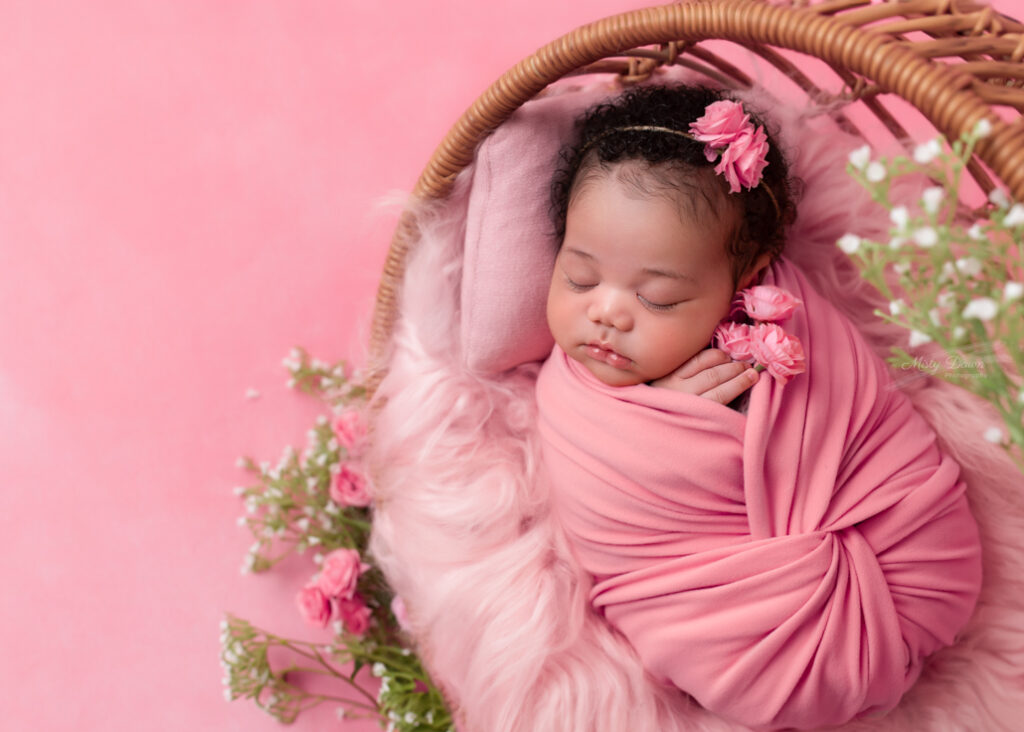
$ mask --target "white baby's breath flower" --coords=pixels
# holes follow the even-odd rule
[[[232,490],[233,494],[237,496],[241,496],[245,493],[246,489],[244,486],[235,486]]]
[[[991,320],[998,312],[998,304],[991,298],[984,297],[971,300],[965,308],[962,314],[964,318],[974,318],[985,321]]]
[[[939,138],[935,138],[925,143],[916,146],[913,155],[915,162],[923,165],[932,162],[941,152],[941,144]]]
[[[347,712],[344,707],[339,706],[336,710],[336,716],[338,720],[345,720]]]
[[[413,711],[409,711],[404,714],[403,720],[408,724],[416,724],[418,720],[417,716]]]
[[[386,668],[383,663],[379,662],[375,662],[372,666],[371,671],[373,676],[378,677],[383,677],[386,671]]]
[[[336,635],[341,635],[343,632],[343,624],[340,620],[338,621],[334,621],[332,625]]]
[[[909,219],[909,214],[908,209],[904,206],[896,206],[890,212],[889,217],[893,224],[901,231],[905,230],[907,227]]]
[[[239,457],[235,463],[236,467],[241,468],[247,468],[247,462],[244,457]]]
[[[341,472],[341,464],[336,462],[331,465],[329,469],[330,474],[335,475]]]
[[[1024,284],[1016,281],[1009,281],[1004,285],[1003,299],[1008,302],[1017,300],[1024,296]]]
[[[1003,220],[1003,224],[1008,227],[1018,227],[1024,224],[1024,205],[1018,203],[1013,205]]]
[[[865,176],[869,182],[876,183],[880,182],[886,178],[887,172],[885,166],[881,163],[876,161],[869,164],[865,172]]]
[[[848,159],[850,163],[858,170],[864,170],[870,161],[871,149],[869,145],[864,145],[850,152]]]
[[[323,361],[319,359],[313,359],[311,363],[311,367],[316,370],[323,370],[327,369],[328,365]]]
[[[951,262],[947,261],[943,263],[943,264],[938,277],[938,282],[942,283],[951,280],[955,272],[955,268]]]
[[[905,261],[901,261],[893,264],[893,270],[899,275],[903,275],[909,272],[910,267],[910,263]]]
[[[319,553],[315,553],[313,557],[313,560],[315,564],[320,564],[322,563],[324,558],[323,554]]]
[[[909,340],[909,347],[914,348],[932,341],[932,338],[923,332],[916,330],[911,330]]]
[[[1017,399],[1018,403],[1024,404],[1024,390],[1021,390],[1018,394],[1018,395]]]
[[[260,398],[260,393],[257,389],[253,388],[249,388],[244,395],[247,400],[254,400]]]
[[[1002,429],[996,426],[991,426],[984,433],[984,439],[989,442],[995,444],[999,444],[1003,441],[1004,437]]]
[[[951,306],[955,299],[955,295],[948,291],[943,291],[936,297],[937,305],[942,308],[947,308]]]
[[[301,360],[301,352],[298,348],[294,347],[289,351],[289,357],[297,361]]]
[[[906,243],[906,239],[903,237],[894,237],[890,240],[889,245],[890,249],[895,250],[899,249]]]
[[[937,308],[933,308],[929,310],[928,315],[930,321],[934,326],[939,327],[941,323],[940,314],[939,310]]]
[[[971,277],[976,277],[982,272],[983,266],[982,262],[978,259],[974,257],[958,258],[955,264],[957,270],[964,275]]]
[[[923,209],[930,214],[934,214],[938,212],[944,197],[945,193],[943,188],[937,186],[935,187],[930,187],[923,192],[921,201]]]
[[[913,235],[914,241],[920,246],[924,248],[931,248],[938,242],[938,234],[933,227],[923,227],[916,230]]]
[[[952,335],[954,341],[958,342],[963,339],[966,334],[966,329],[962,326],[956,326],[953,330]]]
[[[1000,208],[1006,208],[1010,206],[1010,200],[1005,192],[999,188],[995,188],[988,194],[989,201]]]
[[[992,126],[990,121],[986,118],[982,118],[974,125],[973,134],[979,138],[987,138],[992,132]]]
[[[903,312],[905,304],[904,300],[902,298],[890,302],[889,307],[890,315],[897,316]]]
[[[966,232],[968,237],[975,241],[979,241],[984,239],[984,234],[980,223],[975,223]]]
[[[293,378],[289,378],[286,382],[286,388],[290,389],[294,389],[297,384],[296,380]]]
[[[304,517],[296,521],[296,526],[303,532],[308,531],[309,525],[309,518]]]
[[[847,233],[838,239],[837,244],[841,250],[848,254],[853,254],[857,252],[861,245],[861,238],[855,234]]]
[[[316,420],[316,424],[319,426],[323,426],[327,424],[328,420],[327,415],[319,414]]]

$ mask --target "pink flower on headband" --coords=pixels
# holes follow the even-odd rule
[[[754,127],[740,103],[728,99],[709,104],[703,116],[690,124],[690,130],[696,140],[705,143],[705,156],[709,161],[720,160],[714,170],[727,179],[732,193],[739,192],[742,187],[753,188],[760,182],[763,170],[767,165],[766,157],[768,149],[767,137],[762,127]]]
[[[695,139],[706,144],[705,155],[710,162],[718,157],[714,151],[727,146],[736,140],[750,127],[749,116],[743,109],[741,104],[733,101],[724,100],[712,103],[705,108],[705,114],[690,124],[689,128]]]

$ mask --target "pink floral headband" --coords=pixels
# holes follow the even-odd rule
[[[769,147],[766,134],[762,126],[754,126],[740,103],[730,100],[721,100],[706,106],[704,115],[689,125],[690,133],[667,127],[651,125],[632,125],[613,128],[588,141],[583,148],[583,152],[601,139],[621,131],[650,131],[666,133],[705,143],[704,154],[708,161],[719,160],[714,170],[727,179],[731,193],[741,192],[741,188],[751,189],[760,185],[764,169],[768,164],[766,158]],[[778,217],[782,215],[776,198],[768,186],[762,186],[773,202]]]

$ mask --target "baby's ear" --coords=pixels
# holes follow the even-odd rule
[[[740,279],[737,287],[737,291],[747,288],[753,283],[759,280],[761,272],[771,263],[771,255],[763,252]]]

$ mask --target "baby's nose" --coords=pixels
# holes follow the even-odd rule
[[[617,330],[626,331],[632,329],[634,322],[629,305],[633,302],[631,297],[628,302],[624,294],[609,291],[601,293],[596,293],[588,308],[588,316],[591,321],[598,324],[611,327]]]

